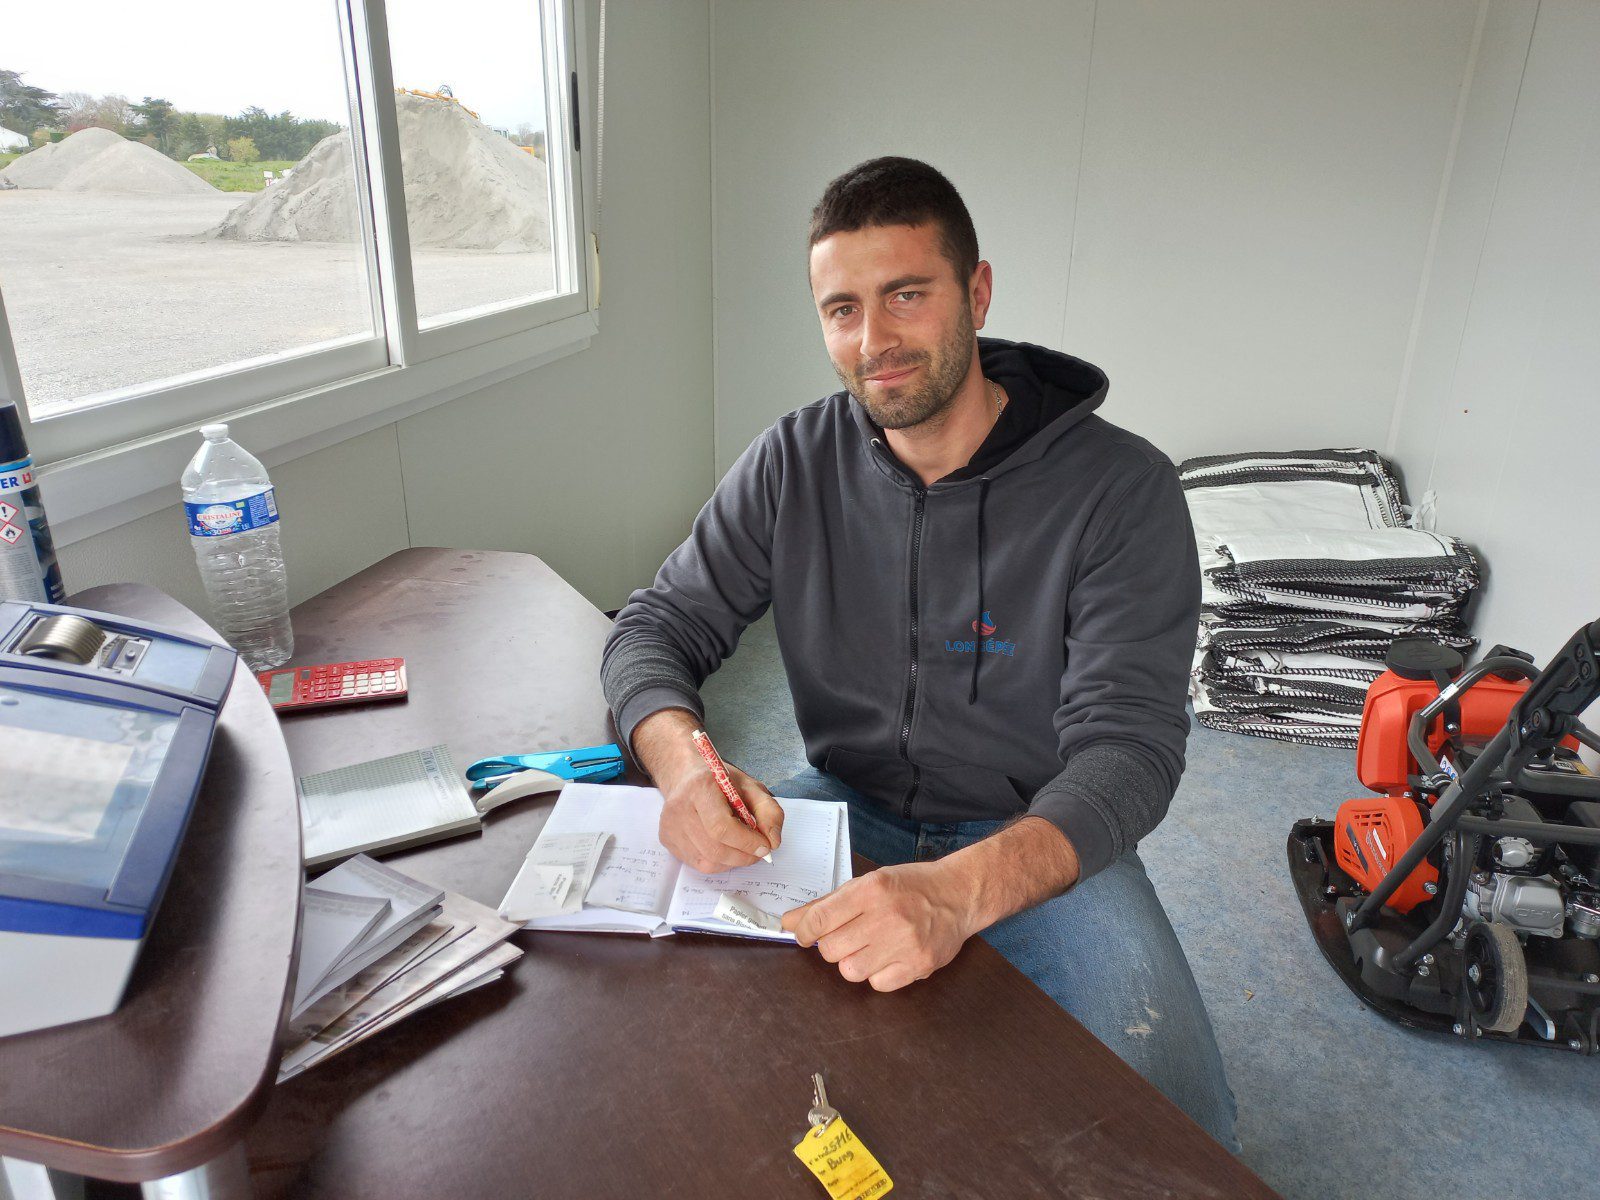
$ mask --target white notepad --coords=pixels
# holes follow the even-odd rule
[[[439,913],[445,894],[443,890],[412,879],[364,855],[357,855],[313,881],[316,889],[348,897],[369,897],[383,901],[383,911],[364,937],[330,965],[303,994],[293,1010],[295,1015],[384,955],[430,922]]]
[[[390,902],[384,898],[337,893],[308,885],[303,890],[299,959],[291,1011],[298,1012],[318,996],[317,986],[341,958],[364,940],[390,909]]]
[[[442,744],[302,777],[298,780],[303,828],[305,866],[312,867],[358,853],[406,848],[481,828],[480,814],[469,797],[447,747]]]
[[[792,941],[793,934],[729,922],[714,915],[720,897],[727,895],[771,918],[832,891],[852,876],[847,807],[841,802],[778,797],[785,814],[782,838],[770,864],[760,862],[707,877],[680,863],[661,845],[658,835],[663,799],[655,788],[572,783],[564,789],[542,831],[541,840],[566,834],[601,833],[611,835],[579,912],[529,919],[526,928],[571,931],[634,932],[662,936],[681,929]],[[515,910],[522,890],[537,886],[537,876],[525,865],[501,905],[502,915]]]

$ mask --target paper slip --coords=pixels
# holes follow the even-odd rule
[[[602,855],[599,872],[585,899],[587,907],[656,917],[669,895],[677,865],[674,859],[654,838],[647,844],[615,837]],[[659,816],[653,824],[659,825]]]
[[[362,1030],[478,959],[516,931],[518,924],[501,919],[491,910],[463,896],[447,892],[444,904],[444,919],[465,930],[465,935],[397,974],[310,1035],[307,1040],[284,1055],[280,1070],[290,1070],[321,1058],[324,1051],[359,1035]]]
[[[363,855],[358,855],[319,877],[312,885],[320,890],[347,896],[370,896],[386,901],[389,908],[374,928],[332,965],[309,992],[312,998],[345,982],[432,919],[444,897],[443,890],[423,884]],[[296,1007],[313,1002],[309,998]]]
[[[522,950],[501,944],[465,968],[373,1021],[330,1045],[314,1042],[315,1050],[300,1056],[292,1065],[278,1068],[278,1083],[284,1083],[302,1072],[371,1037],[438,1003],[503,978],[509,965],[522,956]]]
[[[775,916],[760,909],[743,897],[721,892],[712,913],[712,919],[722,921],[748,930],[781,934],[783,930],[781,917]]]
[[[473,989],[483,984],[504,976],[507,967],[524,955],[522,950],[508,943],[501,943],[456,973],[402,1004],[359,1033],[349,1044],[353,1044],[378,1031],[440,1001]]]
[[[285,1040],[291,1046],[308,1039],[363,999],[410,968],[466,934],[467,926],[454,926],[442,920],[425,925],[388,953],[334,987],[291,1018]]]
[[[612,839],[610,834],[603,832],[540,835],[531,849],[499,908],[500,915],[509,921],[524,922],[535,918],[574,913],[582,908],[604,850]]]
[[[298,1011],[318,995],[317,987],[333,965],[368,935],[390,909],[389,900],[378,897],[339,894],[308,885],[304,888],[300,937],[300,952],[291,1011]]]
[[[422,1007],[428,1007],[443,1000],[453,998],[470,992],[504,977],[505,973],[504,968],[496,968],[465,983],[453,990],[442,995],[428,997]]]

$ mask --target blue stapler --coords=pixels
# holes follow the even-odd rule
[[[467,769],[466,776],[474,791],[485,791],[474,802],[478,812],[483,813],[510,801],[537,794],[560,790],[568,781],[603,782],[619,777],[626,770],[621,748],[614,743],[568,750],[520,755],[503,755],[478,760]]]

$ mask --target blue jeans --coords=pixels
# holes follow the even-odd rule
[[[1133,850],[1067,893],[997,923],[981,935],[1004,957],[1231,1152],[1239,1153],[1234,1128],[1236,1110],[1209,1018],[1182,949],[1139,858]],[[848,802],[852,850],[881,865],[934,860],[979,840],[1004,825],[1000,820],[934,824],[901,819],[877,809],[835,776],[811,768],[771,788],[774,795]]]

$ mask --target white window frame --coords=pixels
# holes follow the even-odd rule
[[[557,295],[483,306],[419,327],[406,219],[385,0],[339,0],[346,15],[345,58],[356,118],[351,125],[375,332],[116,391],[35,420],[29,414],[0,289],[0,400],[17,401],[57,541],[65,545],[168,505],[201,423],[229,420],[237,437],[270,466],[365,432],[585,348],[599,328],[588,230],[592,227],[593,166],[587,145],[573,145],[590,126],[572,106],[587,107],[589,75],[582,0],[526,0],[540,9],[546,108],[546,143]]]

